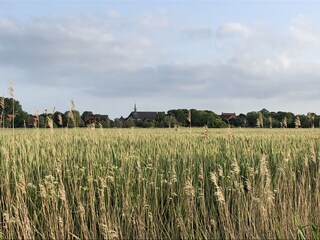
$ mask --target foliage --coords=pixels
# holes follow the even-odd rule
[[[3,116],[5,120],[5,126],[3,127],[12,127],[12,122],[8,121],[7,118],[8,114],[13,114],[13,105],[14,103],[14,108],[15,120],[14,118],[15,123],[15,127],[24,127],[25,125],[25,123],[27,123],[29,119],[29,115],[27,112],[23,111],[22,107],[19,101],[15,100],[12,99],[14,98],[4,98],[4,110],[0,105],[0,113],[4,115]]]
[[[130,128],[135,126],[135,120],[131,117],[129,117],[124,124],[124,127],[129,128]]]
[[[82,120],[79,112],[75,110],[71,110],[73,111],[67,111],[64,113],[63,120],[63,125],[69,128],[79,127],[83,125],[82,122]]]
[[[295,115],[294,113],[281,111],[273,112],[264,108],[259,111],[252,111],[245,114],[241,113],[234,118],[228,119],[223,119],[218,115],[212,111],[208,110],[186,109],[171,109],[166,114],[163,112],[158,112],[155,119],[143,119],[137,122],[134,118],[124,119],[117,118],[113,121],[105,115],[95,114],[91,111],[84,111],[81,115],[77,110],[68,111],[64,113],[58,112],[51,113],[54,127],[85,127],[89,124],[99,127],[108,128],[136,127],[151,128],[156,127],[161,128],[165,128],[177,126],[188,127],[202,127],[206,126],[210,128],[243,127],[278,128],[282,127],[289,128],[296,128],[298,118],[301,128],[320,128],[320,116],[313,112],[310,112],[305,115],[301,114]],[[23,110],[18,100],[14,100],[15,124],[16,129],[34,124],[29,124],[29,120],[32,116]],[[0,106],[0,112],[5,124],[0,127],[9,128],[13,127],[13,123],[7,115],[12,114],[12,108],[13,98],[4,98],[4,109]],[[41,128],[47,128],[47,117],[50,113],[43,113],[39,115],[39,121],[36,125]],[[88,117],[93,117],[96,119],[88,121]]]

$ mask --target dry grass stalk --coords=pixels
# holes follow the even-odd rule
[[[320,217],[319,186],[320,178],[318,138],[314,137],[314,132],[286,130],[286,141],[283,141],[283,132],[259,130],[232,129],[232,141],[226,141],[226,130],[215,130],[210,138],[199,137],[199,130],[183,129],[177,134],[164,133],[163,130],[145,130],[121,132],[104,131],[100,134],[80,129],[76,131],[57,131],[52,136],[46,131],[37,131],[37,134],[26,134],[28,130],[22,130],[16,139],[17,151],[13,151],[10,140],[13,132],[3,131],[0,155],[0,195],[0,231],[3,239],[49,239],[96,239],[101,238],[142,239],[203,239],[240,238],[285,239],[298,238],[296,216],[298,216],[304,239],[316,239],[320,232],[312,226],[317,224]],[[266,153],[262,156],[261,149]]]
[[[63,126],[63,120],[61,114],[58,114],[58,122],[59,126]]]
[[[191,111],[189,110],[188,112],[187,119],[189,123],[190,128],[191,126]]]
[[[219,203],[223,204],[225,203],[225,199],[223,194],[221,190],[219,185],[218,184],[218,179],[215,173],[211,172],[210,174],[211,180],[212,181],[214,185],[216,190],[214,194],[216,197]]]
[[[2,98],[1,96],[0,102],[0,106],[3,112],[5,105],[5,100],[4,95]]]
[[[188,197],[193,197],[195,194],[195,190],[192,184],[192,182],[189,178],[186,182],[186,183],[184,187],[185,192]]]
[[[14,98],[14,86],[13,81],[10,81],[9,86],[9,93],[12,98]]]
[[[4,95],[3,98],[2,96],[0,100],[1,114],[1,121],[3,125],[3,129],[4,127],[4,114],[5,104],[5,100]]]
[[[9,93],[12,98],[12,128],[14,129],[15,118],[14,97],[14,88],[13,81],[10,81],[9,86]]]
[[[208,130],[208,126],[206,125],[204,125],[203,130],[203,135],[208,136],[209,132]]]
[[[50,129],[53,129],[53,119],[49,116],[47,116],[47,123]]]

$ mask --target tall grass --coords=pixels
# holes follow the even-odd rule
[[[12,132],[3,129],[0,136],[0,239],[32,239],[36,238],[55,239],[139,239],[152,238],[181,239],[244,238],[320,238],[320,132],[316,130],[286,129],[266,129],[244,130],[240,129],[206,130],[204,135],[202,129],[157,130],[123,129],[101,130],[103,129],[21,130],[16,129],[14,137],[15,147],[12,146]]]

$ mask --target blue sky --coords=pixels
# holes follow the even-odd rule
[[[79,111],[91,110],[97,113],[108,113],[112,118],[128,115],[136,102],[139,110],[156,110],[163,111],[175,108],[187,108],[208,109],[219,113],[223,111],[241,113],[266,108],[272,111],[282,110],[306,114],[309,110],[320,114],[317,108],[320,102],[320,18],[317,12],[320,6],[320,1],[61,1],[44,1],[0,1],[0,89],[6,96],[9,81],[14,80],[16,97],[28,112],[42,111],[55,107],[60,111],[66,111],[70,106],[70,98],[74,100]]]

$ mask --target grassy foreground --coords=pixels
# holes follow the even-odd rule
[[[141,239],[150,238],[181,239],[246,238],[298,238],[303,239],[320,238],[320,129],[282,129],[232,129],[210,130],[206,136],[201,129],[157,130],[129,129],[95,130],[83,129],[43,130],[22,130],[4,130],[0,130],[0,239],[13,239],[17,238],[30,239]]]

